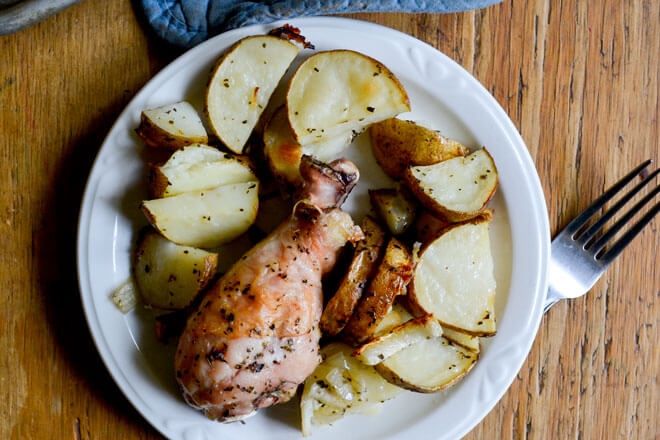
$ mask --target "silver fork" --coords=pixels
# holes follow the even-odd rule
[[[613,237],[660,191],[660,184],[641,199],[604,233],[595,239],[596,235],[602,230],[606,222],[660,173],[659,168],[648,175],[594,222],[589,227],[585,228],[587,224],[600,210],[607,203],[638,175],[642,174],[653,161],[648,159],[619,181],[568,224],[553,240],[551,246],[551,257],[549,267],[549,286],[544,307],[544,314],[559,300],[575,298],[586,294],[618,255],[653,218],[660,210],[660,202],[655,205],[616,241],[612,242]],[[604,247],[609,246],[603,253]]]

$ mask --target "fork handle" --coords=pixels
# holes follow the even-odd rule
[[[556,303],[560,300],[566,298],[562,295],[550,285],[547,292],[544,304],[544,308],[543,310],[544,314]]]

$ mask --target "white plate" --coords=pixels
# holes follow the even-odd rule
[[[526,358],[539,326],[546,287],[546,271],[549,255],[549,230],[544,196],[531,158],[514,125],[490,94],[460,66],[430,46],[398,31],[368,23],[338,18],[320,17],[288,20],[321,50],[344,48],[360,51],[385,63],[403,83],[411,98],[412,112],[401,117],[420,120],[471,147],[487,146],[499,169],[500,185],[492,204],[496,214],[490,231],[498,286],[496,309],[499,333],[485,342],[479,363],[465,379],[447,392],[428,395],[407,393],[385,404],[380,416],[351,416],[316,432],[313,438],[421,438],[452,439],[461,437],[474,427],[504,394]],[[89,177],[81,209],[78,236],[78,272],[84,311],[96,346],[112,377],[131,403],[157,429],[167,437],[177,439],[288,439],[301,437],[296,402],[261,411],[243,424],[221,424],[209,421],[182,401],[173,379],[172,350],[155,341],[152,318],[144,310],[122,315],[110,300],[110,294],[130,276],[130,251],[138,228],[146,223],[138,209],[139,200],[146,196],[143,148],[134,133],[142,109],[186,99],[201,108],[201,96],[209,70],[223,50],[240,38],[266,32],[279,24],[247,27],[222,34],[188,51],[153,78],[135,97],[119,117],[100,150]],[[389,183],[370,156],[367,141],[359,138],[348,157],[356,162],[362,173],[361,183],[344,207],[359,218],[368,206],[366,189]]]

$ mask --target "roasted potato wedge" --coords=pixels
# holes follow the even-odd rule
[[[324,162],[329,162],[350,145],[352,138],[351,131],[340,136],[301,146],[296,140],[289,124],[285,105],[277,109],[265,127],[263,136],[264,148],[264,154],[271,172],[286,189],[290,185],[294,187],[302,182],[299,170],[300,162],[303,155],[309,155]]]
[[[213,72],[206,92],[205,108],[211,128],[217,137],[231,150],[239,154],[243,152],[244,146],[264,109],[267,105],[275,88],[293,60],[299,52],[299,48],[289,41],[273,36],[253,36],[242,39],[235,44],[219,59]]]
[[[150,194],[152,198],[168,197],[191,191],[207,189],[229,184],[258,181],[251,167],[250,161],[245,158],[222,152],[213,147],[200,144],[196,144],[185,147],[174,153],[164,164],[151,166],[149,181]]]
[[[498,180],[497,170],[492,158],[484,147],[465,157],[459,157],[428,166],[410,166],[405,175],[407,182],[413,193],[426,208],[439,216],[453,222],[463,221],[479,215],[484,209],[497,188]]]
[[[391,238],[386,248],[385,253],[374,277],[345,328],[343,334],[345,338],[355,344],[360,345],[373,338],[374,334],[380,323],[390,311],[394,301],[397,296],[406,294],[406,287],[412,276],[412,256],[409,250],[395,238]]]
[[[247,182],[220,186],[215,188],[188,192],[171,197],[142,201],[142,209],[150,223],[165,237],[177,244],[205,248],[213,248],[230,241],[242,234],[255,222],[258,206],[258,182]]]
[[[301,398],[301,407],[302,429],[304,437],[310,435],[314,427],[334,422],[349,413],[372,414],[377,414],[380,410],[381,403],[402,393],[402,389],[387,382],[371,367],[364,365],[359,361],[351,357],[351,348],[341,343],[333,343],[321,348],[322,362],[306,380]]]
[[[133,265],[136,283],[142,299],[145,304],[164,309],[182,309],[191,303],[194,298],[214,277],[218,259],[218,254],[187,246],[181,246],[167,240],[152,229],[143,235],[136,248]]]
[[[374,220],[366,216],[362,223],[361,227],[365,237],[357,243],[353,257],[346,273],[342,279],[336,292],[324,309],[320,322],[320,327],[324,334],[330,336],[335,336],[346,326],[360,298],[367,283],[373,276],[378,264],[380,255],[385,243],[385,232]]]
[[[409,99],[405,90],[393,73],[378,61],[357,52],[346,50],[334,50],[318,53],[311,56],[300,65],[290,82],[286,97],[288,118],[296,140],[303,145],[340,136],[352,132],[358,133],[371,124],[410,110]]]
[[[379,323],[374,333],[374,338],[387,334],[396,327],[414,318],[403,306],[395,302],[392,307],[392,308]]]
[[[480,348],[479,337],[467,334],[448,328],[443,328],[443,332],[442,336],[451,342],[460,346],[466,350],[473,352],[479,352]]]
[[[465,350],[451,343],[445,337],[425,339],[399,351],[374,367],[389,383],[417,392],[428,393],[440,391],[454,384],[466,374],[473,367],[477,360],[478,353]]]
[[[406,121],[394,118],[390,118],[372,125],[369,129],[374,157],[386,173],[396,180],[402,179],[409,165],[430,165],[453,158],[467,155],[470,151],[458,142],[447,138],[434,131],[410,121]]]
[[[415,224],[417,240],[423,244],[427,244],[444,233],[448,228],[452,227],[457,223],[453,223],[445,219],[440,218],[426,210],[422,210],[417,219]],[[493,217],[493,210],[486,208],[479,214],[473,218],[465,221],[468,223],[478,223],[483,221],[490,222]]]
[[[454,225],[423,249],[418,259],[413,278],[409,288],[409,298],[416,311],[433,314],[443,326],[469,334],[479,336],[493,335],[496,330],[494,307],[496,284],[493,272],[493,261],[490,249],[488,221],[482,221],[475,224],[469,223]]]
[[[441,336],[443,332],[441,325],[432,315],[425,315],[408,321],[394,328],[388,333],[374,339],[363,345],[352,354],[366,365],[375,365],[383,361],[399,351],[420,341],[431,338],[437,338]]]
[[[187,102],[183,101],[174,104],[170,104],[156,108],[144,110],[141,115],[141,121],[136,132],[149,147],[175,150],[191,144],[208,142],[208,136],[203,124],[196,110]]]
[[[405,232],[413,222],[417,211],[417,203],[404,187],[394,188],[370,190],[368,191],[372,205],[378,215],[386,225],[390,232],[394,235],[399,235]]]

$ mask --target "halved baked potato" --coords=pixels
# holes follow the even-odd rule
[[[380,411],[381,403],[402,393],[402,389],[390,384],[375,372],[374,368],[363,364],[351,356],[352,349],[347,345],[340,343],[333,343],[321,348],[321,355],[323,360],[305,382],[300,403],[303,435],[307,436],[311,434],[314,427],[331,423],[341,418],[347,413],[376,414]]]
[[[177,244],[205,248],[213,248],[230,241],[242,234],[255,222],[258,206],[258,182],[247,182],[220,186],[216,188],[187,192],[171,197],[142,201],[142,209],[150,223],[165,237]]]
[[[149,178],[149,186],[151,198],[156,198],[174,196],[185,192],[212,188],[228,184],[258,181],[251,167],[251,163],[247,158],[224,153],[213,147],[200,144],[194,144],[175,152],[164,164],[151,166]]]
[[[413,222],[415,217],[418,205],[405,187],[392,188],[368,190],[369,195],[372,205],[378,216],[386,225],[389,231],[394,235],[399,235],[405,232]]]
[[[145,304],[164,309],[181,309],[189,305],[195,297],[214,277],[218,259],[218,254],[187,246],[181,246],[169,241],[150,228],[142,237],[137,245],[134,257],[133,266],[136,283],[142,299]]]
[[[443,334],[443,330],[439,322],[431,315],[425,315],[410,320],[394,328],[390,332],[375,338],[363,345],[352,354],[366,365],[375,365],[382,362],[397,352],[420,341],[431,338],[437,338]]]
[[[457,224],[445,231],[441,236],[430,243],[423,249],[418,259],[413,279],[409,287],[409,295],[410,301],[420,313],[431,313],[446,327],[468,334],[480,336],[491,335],[496,332],[494,305],[496,286],[493,270],[493,261],[490,250],[489,229],[487,220],[475,223]]]
[[[461,347],[450,343],[447,339],[442,337],[436,338],[424,339],[410,346],[399,351],[375,366],[376,371],[392,384],[417,392],[428,393],[440,391],[454,384],[466,374],[474,365],[478,358],[478,353],[465,350]]]
[[[430,165],[456,157],[468,155],[469,150],[458,142],[445,137],[437,132],[412,122],[394,118],[390,118],[372,125],[369,129],[374,157],[386,173],[395,180],[402,179],[409,165]]]
[[[413,193],[426,208],[439,216],[453,222],[465,220],[476,216],[483,211],[497,188],[498,180],[497,169],[492,158],[484,147],[464,157],[458,157],[428,166],[409,166],[405,176],[407,182]]]
[[[228,148],[236,153],[242,153],[246,142],[270,99],[271,95],[293,60],[299,52],[299,48],[294,44],[279,37],[264,35],[244,38],[232,46],[218,61],[210,79],[205,99],[205,108],[211,128],[215,134]]]
[[[351,317],[355,308],[359,301],[368,282],[373,276],[379,262],[379,258],[385,243],[385,232],[374,220],[367,216],[363,221],[361,227],[365,237],[357,243],[353,257],[346,273],[342,279],[336,292],[324,309],[320,321],[320,328],[326,336],[334,336],[343,330]]]
[[[371,124],[410,110],[409,99],[405,90],[393,73],[378,61],[360,53],[348,50],[335,50],[317,53],[311,56],[301,64],[290,81],[286,99],[288,118],[296,140],[303,145],[353,132],[358,133]]]
[[[324,162],[328,162],[333,159],[342,151],[349,146],[353,136],[350,131],[337,137],[327,139],[301,146],[295,138],[290,126],[285,105],[277,109],[265,127],[263,135],[264,149],[264,154],[270,169],[273,174],[285,188],[289,185],[296,187],[302,182],[299,170],[302,155],[309,155]]]
[[[149,147],[175,150],[191,144],[208,142],[208,136],[203,124],[197,112],[192,105],[184,101],[142,111],[140,124],[135,131]]]
[[[345,328],[343,334],[345,339],[357,345],[362,344],[373,338],[374,334],[380,323],[391,310],[393,302],[397,296],[406,294],[406,287],[411,278],[413,270],[412,255],[405,245],[400,242],[395,238],[391,238],[386,248],[385,253],[376,273]]]

